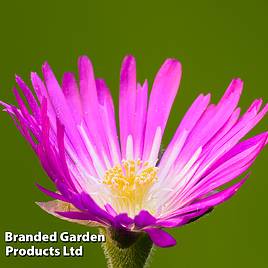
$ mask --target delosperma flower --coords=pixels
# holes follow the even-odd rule
[[[262,100],[256,98],[244,114],[240,116],[240,109],[237,105],[242,91],[243,83],[240,79],[233,79],[218,104],[210,104],[210,94],[198,96],[185,114],[169,144],[160,157],[161,142],[172,105],[178,90],[181,77],[181,65],[176,59],[167,59],[156,75],[149,97],[147,80],[142,84],[137,83],[135,59],[131,56],[124,57],[120,77],[119,116],[119,130],[117,131],[113,100],[104,80],[95,78],[90,60],[83,55],[79,60],[79,84],[72,73],[65,73],[60,86],[48,64],[44,64],[42,68],[44,83],[35,72],[30,75],[35,94],[30,90],[20,77],[16,76],[16,81],[27,101],[26,105],[16,88],[14,92],[19,107],[1,102],[5,110],[14,120],[17,127],[36,153],[44,169],[57,188],[54,192],[38,185],[40,190],[55,200],[38,204],[46,211],[60,218],[88,225],[100,226],[118,233],[133,234],[146,233],[156,246],[165,247],[176,245],[175,239],[162,229],[182,226],[211,211],[214,207],[230,198],[242,185],[246,178],[232,182],[249,168],[268,140],[268,132],[264,132],[246,140],[240,141],[264,116],[268,109],[268,104],[261,109]]]

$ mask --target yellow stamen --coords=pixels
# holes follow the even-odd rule
[[[144,200],[149,189],[152,184],[157,180],[157,176],[158,168],[154,166],[150,166],[149,162],[144,162],[144,163],[140,160],[122,160],[121,165],[119,164],[106,171],[104,176],[103,183],[109,187],[114,197],[114,205],[119,212],[127,212],[133,216],[140,210],[144,207]]]

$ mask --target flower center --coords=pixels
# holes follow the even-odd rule
[[[118,213],[127,212],[131,216],[133,216],[137,213],[144,208],[144,204],[146,201],[146,195],[151,185],[157,180],[157,176],[158,168],[154,166],[150,166],[148,162],[144,162],[144,163],[140,160],[122,160],[121,165],[119,164],[106,171],[104,176],[103,183],[109,187],[113,195],[113,205]]]

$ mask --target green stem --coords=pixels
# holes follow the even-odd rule
[[[148,263],[149,256],[152,250],[152,243],[147,234],[145,233],[136,233],[130,232],[123,230],[105,229],[101,229],[101,232],[105,234],[106,238],[106,242],[102,244],[107,261],[108,268],[142,268],[149,264]]]

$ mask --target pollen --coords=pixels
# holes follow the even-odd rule
[[[146,202],[146,195],[148,191],[153,184],[157,179],[158,167],[152,166],[147,162],[143,162],[140,160],[122,160],[121,164],[116,165],[110,169],[106,171],[104,176],[103,183],[109,187],[113,196],[113,203],[114,205],[120,213],[127,212],[131,215],[133,215],[144,207],[144,203]]]

